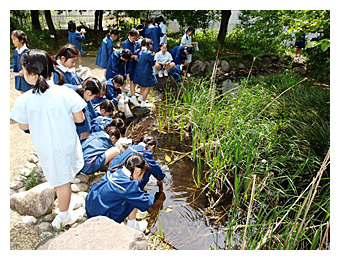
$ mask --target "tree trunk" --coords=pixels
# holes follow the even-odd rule
[[[95,18],[94,31],[96,34],[98,27],[98,20],[99,12],[97,9],[95,12]]]
[[[41,27],[39,19],[39,10],[32,10],[30,11],[31,13],[32,25],[33,29],[41,31],[42,30]]]
[[[46,21],[51,35],[54,35],[55,40],[57,37],[56,31],[53,23],[51,15],[51,11],[49,10],[44,10],[45,16]]]
[[[102,22],[103,18],[103,12],[105,11],[101,10],[99,12],[99,22],[98,20],[99,27],[99,31],[102,32],[103,30]]]
[[[222,10],[221,13],[222,14],[220,27],[219,32],[217,39],[220,45],[223,45],[227,33],[228,23],[231,16],[231,10]]]

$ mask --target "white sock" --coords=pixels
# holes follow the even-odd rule
[[[58,214],[62,222],[63,221],[64,221],[68,219],[70,215],[69,212],[70,211],[61,212],[60,210],[59,214]]]
[[[134,220],[129,220],[128,218],[126,225],[133,228],[135,227],[136,222],[135,218]]]

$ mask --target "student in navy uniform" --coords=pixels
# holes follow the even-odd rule
[[[80,54],[78,57],[78,62],[80,70],[82,67],[82,63],[81,56],[83,55],[83,51],[81,41],[85,39],[84,33],[85,35],[86,31],[83,29],[79,32],[77,29],[76,25],[73,21],[69,21],[68,26],[68,39],[69,43],[75,45],[77,48]]]
[[[76,61],[77,60],[79,56],[79,52],[76,46],[72,44],[66,44],[60,48],[54,59],[57,65],[55,69],[62,73],[65,77],[65,81],[64,85],[75,90],[82,87],[81,86],[83,79],[76,73],[75,69]],[[57,84],[58,78],[56,73],[54,73],[53,80],[55,84]]]
[[[103,131],[106,126],[112,121],[112,117],[115,111],[115,108],[112,101],[107,99],[106,99],[99,104],[100,116],[96,116],[98,117],[92,119],[91,122],[91,132],[94,132]]]
[[[138,64],[137,62],[134,78],[134,82],[138,84],[141,88],[139,100],[141,102],[140,107],[150,107],[150,105],[146,103],[147,98],[150,88],[158,82],[154,73],[153,68],[155,64],[154,56],[150,50],[153,44],[152,39],[144,38],[141,43],[142,48],[138,54]]]
[[[97,54],[96,62],[95,64],[101,68],[105,69],[104,72],[104,76],[105,78],[107,65],[110,55],[114,52],[113,41],[114,41],[118,39],[120,33],[118,29],[112,29],[109,34],[103,39]]]
[[[141,37],[145,38],[145,28],[146,30],[145,21],[146,23],[145,19],[141,19],[140,22],[142,23],[135,28],[138,30]]]
[[[148,168],[147,162],[140,155],[134,154],[116,168],[108,171],[98,183],[92,186],[86,198],[85,203],[86,213],[88,218],[99,216],[106,216],[118,223],[123,222],[128,216],[127,225],[138,230],[142,230],[147,227],[142,228],[139,224],[141,223],[136,221],[136,217],[137,209],[144,211],[149,210],[155,201],[155,197],[151,194],[146,193],[141,190],[139,186],[139,182],[143,177]]]
[[[123,76],[125,80],[126,79],[126,75],[129,74],[129,69],[126,63],[130,60],[131,56],[131,51],[127,49],[121,49],[113,52],[110,57],[107,66],[106,74],[106,78],[107,80],[114,77],[114,76],[119,74]]]
[[[188,65],[187,55],[189,55],[193,53],[193,49],[192,47],[180,46],[176,46],[171,50],[171,54],[176,65],[179,64],[183,64]]]
[[[184,78],[185,78],[188,68],[188,65],[178,64],[176,66],[169,71],[169,75],[173,77],[176,81],[182,85],[183,79]]]
[[[28,42],[26,34],[23,31],[19,30],[14,30],[11,34],[12,43],[17,48],[14,50],[13,57],[13,63],[10,67],[10,73],[14,72],[19,74],[15,77],[15,89],[19,91],[21,94],[29,90],[34,86],[26,82],[23,72],[21,62],[21,58],[23,54],[29,51],[28,47],[27,49]]]
[[[160,38],[164,36],[164,35],[159,27],[154,25],[153,24],[152,20],[147,20],[147,28],[145,31],[145,37],[150,39],[153,41],[153,45],[151,49],[152,52],[156,53],[159,49]]]
[[[137,41],[139,37],[139,33],[138,30],[133,28],[129,31],[127,40],[123,43],[123,49],[129,49],[131,52],[131,58],[128,62],[129,70],[129,74],[127,74],[127,80],[130,84],[130,86],[128,96],[131,96],[130,102],[136,106],[140,106],[136,98],[135,93],[135,88],[137,84],[133,83],[135,68],[138,60],[138,56],[137,53],[140,49],[141,47],[138,41]]]
[[[82,88],[77,89],[76,92],[87,102],[87,106],[83,109],[83,111],[85,118],[84,122],[80,123],[76,123],[76,130],[81,142],[89,136],[91,132],[91,123],[92,119],[98,116],[92,104],[91,100],[93,100],[95,96],[99,94],[100,93],[101,85],[100,81],[97,79],[92,77],[88,77],[84,82],[83,81]]]
[[[117,127],[119,130],[121,134],[121,136],[124,136],[126,132],[126,127],[125,123],[123,119],[119,118],[115,117],[117,118],[113,118],[113,119],[108,125]]]
[[[142,190],[147,183],[149,179],[151,174],[160,182],[165,178],[165,174],[161,168],[159,164],[157,164],[153,156],[153,152],[155,151],[157,144],[156,138],[151,135],[144,135],[141,139],[139,143],[136,145],[133,144],[128,147],[125,152],[119,155],[113,159],[109,166],[109,169],[113,169],[122,163],[130,156],[133,154],[139,154],[145,159],[149,166],[148,170],[145,174],[142,180],[140,181],[139,186]]]
[[[105,80],[101,82],[101,86],[100,93],[91,101],[94,106],[99,104],[104,101],[107,100],[107,87],[106,82]]]
[[[101,169],[120,153],[119,149],[114,145],[120,137],[120,131],[115,127],[110,126],[106,126],[104,131],[100,131],[91,133],[81,144],[83,153],[84,163],[84,167],[80,171],[81,173],[89,175],[100,170]]]

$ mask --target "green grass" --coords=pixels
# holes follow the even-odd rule
[[[222,95],[209,79],[193,80],[184,86],[179,96],[169,93],[165,94],[166,101],[158,109],[160,128],[165,128],[169,131],[178,132],[181,137],[190,136],[192,140],[192,152],[190,156],[197,164],[198,169],[196,179],[197,186],[206,188],[208,195],[218,198],[229,194],[233,196],[232,207],[224,212],[228,215],[225,226],[233,229],[246,219],[246,213],[250,205],[250,191],[254,174],[256,182],[253,201],[257,205],[251,209],[251,220],[246,235],[246,249],[311,249],[322,247],[327,248],[325,237],[326,227],[329,220],[329,171],[325,170],[318,184],[309,185],[320,168],[329,147],[329,91],[308,80],[291,73],[280,75],[269,75],[241,81],[237,90]],[[226,238],[226,248],[232,247],[228,243],[236,233],[229,230],[230,236]],[[275,225],[284,215],[289,212],[281,226],[274,229]],[[317,192],[313,198],[307,196],[314,188]],[[236,230],[241,233],[245,231],[244,227]],[[290,208],[298,197],[299,202]],[[308,203],[300,205],[305,199]],[[309,186],[308,192],[303,191]],[[239,244],[236,248],[241,248]]]

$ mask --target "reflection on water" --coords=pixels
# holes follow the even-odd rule
[[[225,239],[226,235],[218,232],[216,225],[210,221],[205,212],[209,205],[207,198],[204,194],[200,194],[201,190],[197,190],[195,184],[193,177],[193,169],[196,170],[194,164],[189,158],[185,157],[177,161],[169,167],[165,157],[167,153],[164,149],[182,152],[186,152],[189,150],[185,146],[185,142],[180,142],[179,137],[173,134],[159,134],[157,131],[157,121],[153,118],[149,117],[138,124],[137,128],[131,129],[131,136],[137,139],[145,133],[158,135],[158,148],[155,153],[156,160],[161,166],[166,175],[163,184],[163,188],[166,198],[158,216],[157,221],[154,226],[151,226],[150,230],[157,233],[161,226],[161,232],[170,243],[172,245],[178,249],[203,249],[207,250],[211,247],[224,249],[225,245]],[[144,189],[154,195],[159,190],[156,184],[156,180],[152,175],[149,181]]]

